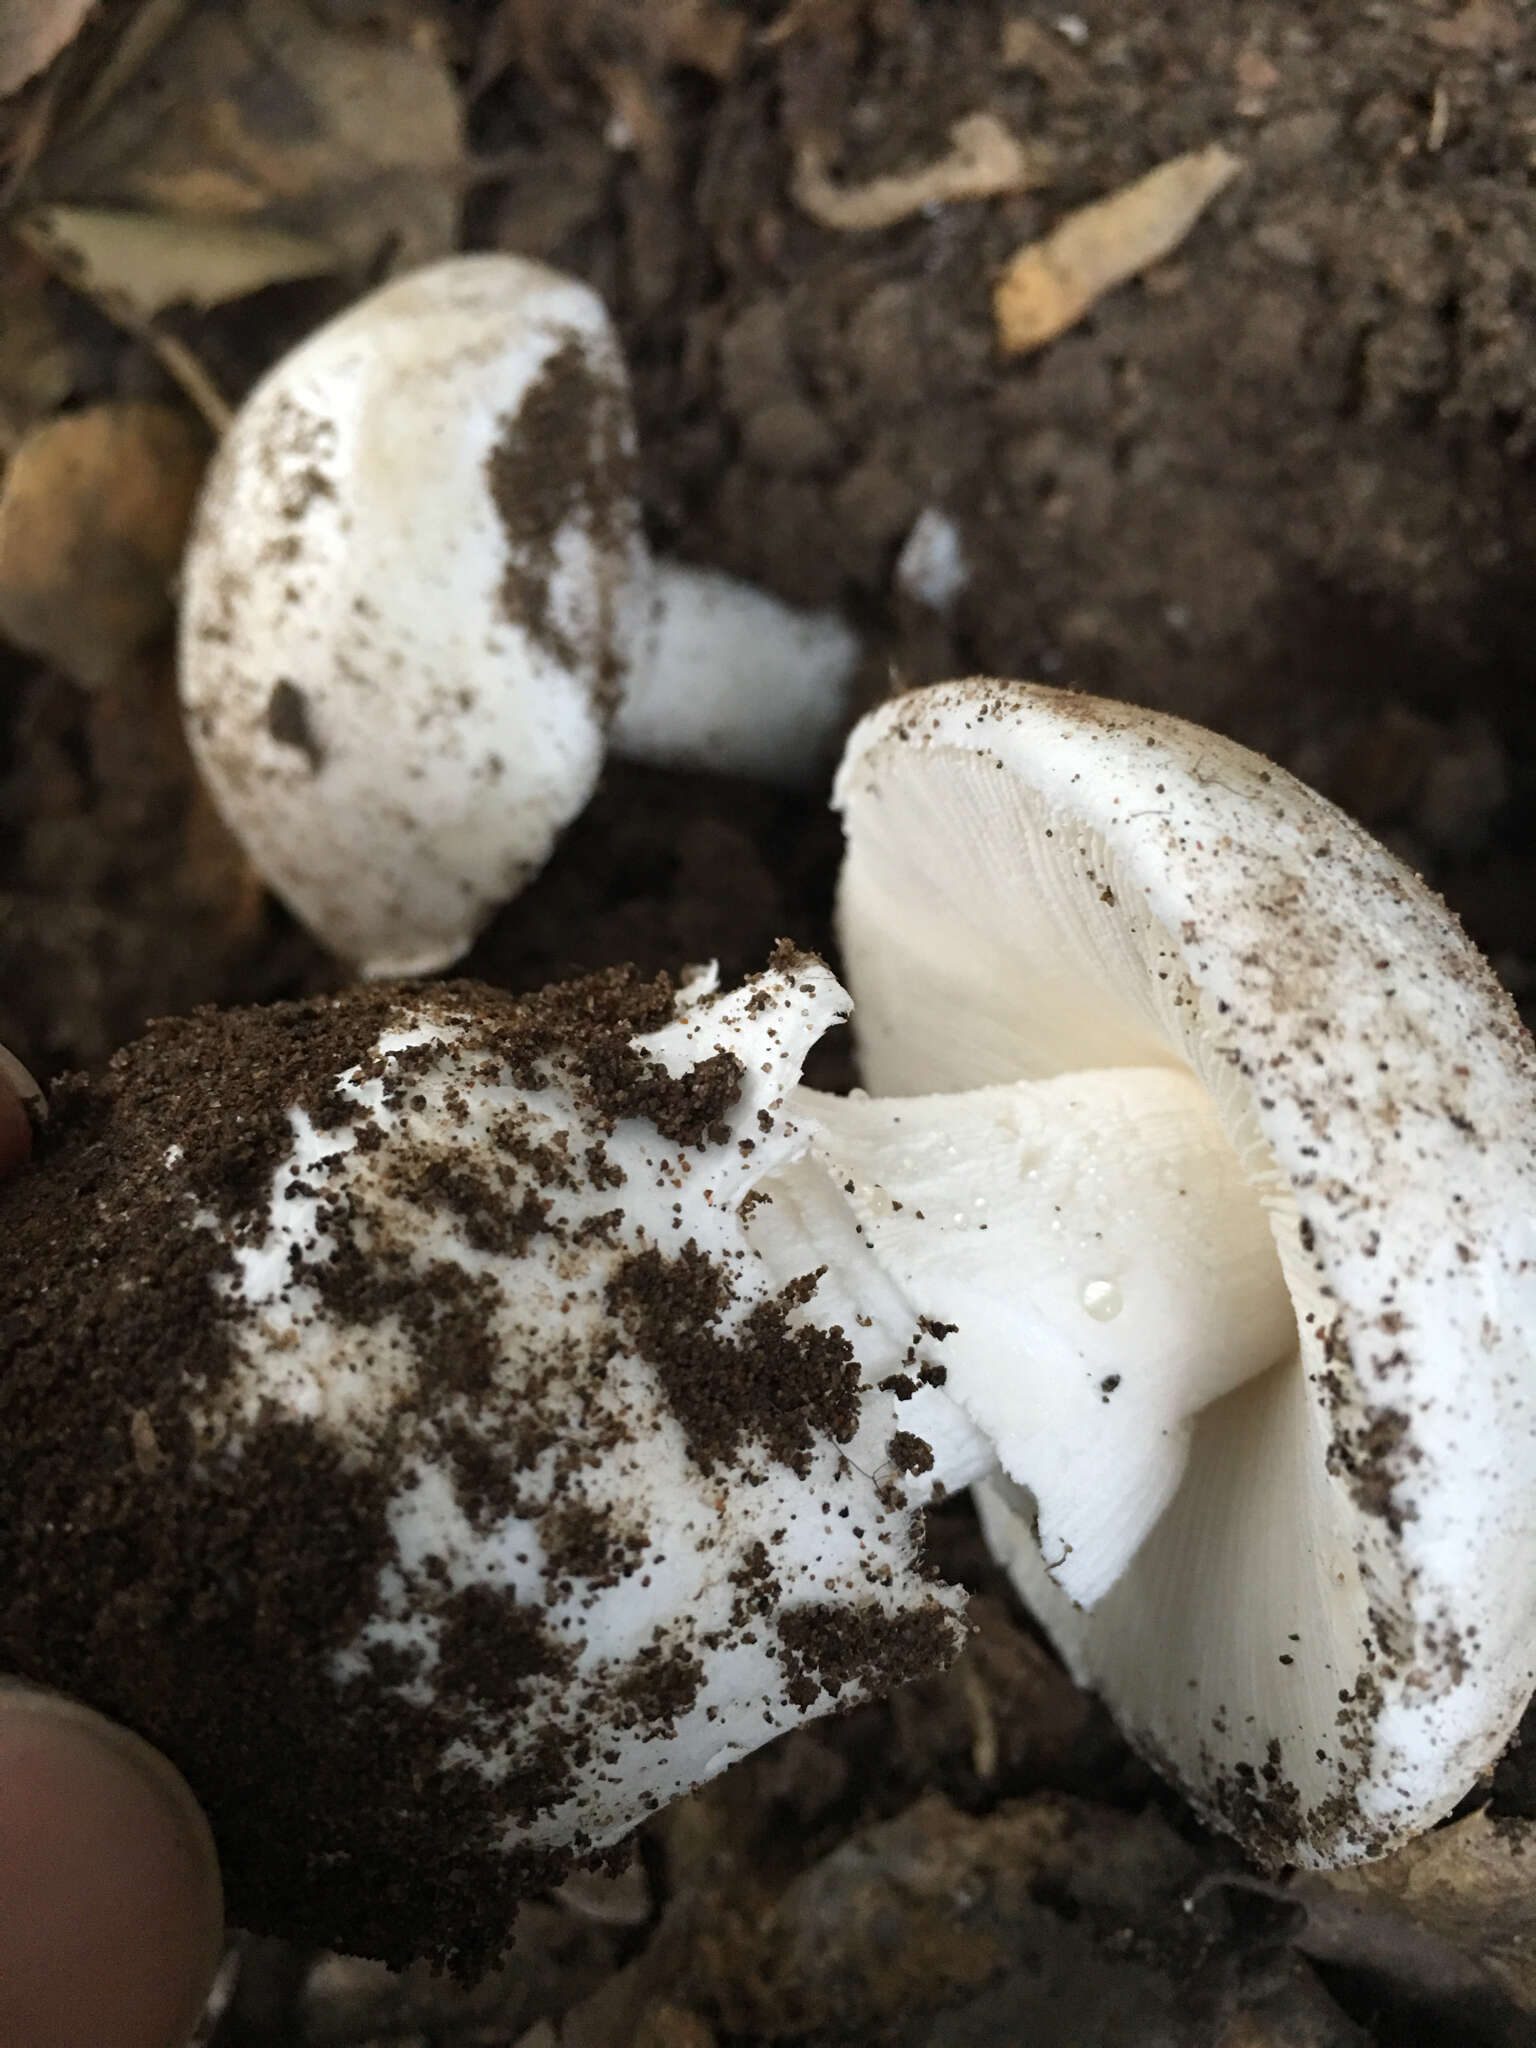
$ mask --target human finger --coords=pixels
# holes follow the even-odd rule
[[[209,1826],[179,1773],[151,1746],[82,1705],[14,1681],[0,1680],[0,2040],[9,2048],[181,2048],[195,2024],[219,1961],[222,1939],[222,1894]]]

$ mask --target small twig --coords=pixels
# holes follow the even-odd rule
[[[122,324],[149,347],[216,436],[222,437],[234,418],[234,408],[224,397],[191,349],[176,337],[165,333],[150,323],[122,320]]]
[[[1437,81],[1433,94],[1431,113],[1425,143],[1427,154],[1438,154],[1444,146],[1449,130],[1451,107],[1450,96],[1443,81]]]
[[[974,1773],[981,1784],[990,1784],[996,1779],[999,1765],[999,1742],[996,1720],[989,1693],[972,1659],[968,1656],[959,1661],[958,1672],[971,1723],[971,1760]]]

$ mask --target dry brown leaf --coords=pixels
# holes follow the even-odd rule
[[[273,283],[329,273],[338,267],[334,254],[321,243],[273,229],[118,210],[56,206],[39,209],[18,224],[21,237],[55,270],[103,303],[121,305],[138,321],[150,321],[168,306],[186,304],[203,310],[238,299]]]
[[[1387,1858],[1306,1882],[1336,1896],[1366,1900],[1388,1907],[1433,1932],[1482,1965],[1517,2005],[1536,2013],[1536,1823],[1492,1819],[1482,1811],[1424,1835]]]
[[[78,33],[96,0],[14,0],[0,9],[0,98],[11,94],[51,63]]]
[[[117,43],[64,124],[64,132],[71,135],[89,126],[133,79],[184,15],[192,0],[142,0],[138,9],[128,20]]]
[[[1028,190],[1049,181],[1052,153],[1042,144],[1022,145],[994,115],[979,111],[956,121],[949,131],[953,148],[948,155],[915,171],[885,175],[858,186],[841,186],[828,176],[821,146],[811,141],[800,148],[792,181],[792,194],[798,206],[821,226],[842,232],[867,232],[886,228],[930,206]]]
[[[748,28],[746,14],[711,0],[659,0],[653,19],[668,61],[706,73],[721,83],[728,79],[737,67]]]
[[[655,185],[667,185],[671,180],[675,160],[672,134],[655,93],[642,73],[632,65],[593,63],[593,73],[609,103],[616,126],[646,176]]]
[[[229,6],[193,8],[160,44],[156,63],[128,82],[90,127],[49,150],[37,174],[38,189],[47,200],[243,222],[285,230],[327,245],[348,268],[362,271],[384,258],[400,269],[452,251],[466,176],[458,97],[445,57],[428,32],[409,35],[333,25],[300,0],[240,0]]]
[[[67,309],[51,288],[51,274],[31,252],[12,241],[0,245],[0,369],[0,456],[8,456],[29,429],[58,410],[89,373],[86,347],[66,317]]]
[[[6,471],[0,499],[0,632],[91,688],[111,684],[137,650],[169,625],[172,613],[171,587],[210,443],[193,420],[170,407],[141,401],[117,401],[56,418],[33,430],[18,447]]]
[[[1218,145],[1169,160],[1111,196],[1068,215],[1047,237],[1020,250],[1009,263],[995,289],[994,310],[1000,344],[1006,355],[1036,349],[1075,325],[1106,292],[1166,257],[1183,241],[1206,206],[1243,168],[1242,160]]]

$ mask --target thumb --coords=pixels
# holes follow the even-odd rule
[[[211,1833],[185,1782],[159,1752],[87,1708],[13,1680],[0,1680],[0,2041],[8,2048],[180,2048],[194,2027],[218,1964],[222,1937],[222,1898]]]

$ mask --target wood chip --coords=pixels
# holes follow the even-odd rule
[[[829,177],[821,145],[809,141],[800,148],[792,181],[792,195],[801,209],[821,226],[840,232],[869,232],[889,227],[930,206],[1030,190],[1049,181],[1054,157],[1044,144],[1023,144],[993,115],[980,111],[957,120],[949,131],[953,147],[948,155],[915,171],[885,175],[858,186],[841,186]]]
[[[321,242],[273,229],[128,210],[54,206],[37,209],[18,225],[21,236],[51,268],[102,302],[121,305],[138,321],[149,321],[171,305],[186,304],[204,311],[275,283],[328,273],[338,267],[333,252]]]
[[[1076,324],[1105,293],[1162,260],[1181,244],[1206,206],[1243,169],[1243,161],[1217,144],[1170,160],[1111,196],[1068,215],[1047,237],[1020,250],[1009,263],[995,289],[994,310],[1000,345],[1006,355],[1035,350]]]
[[[164,1453],[160,1447],[149,1412],[141,1407],[131,1411],[129,1433],[135,1467],[142,1477],[153,1479],[164,1464]]]

